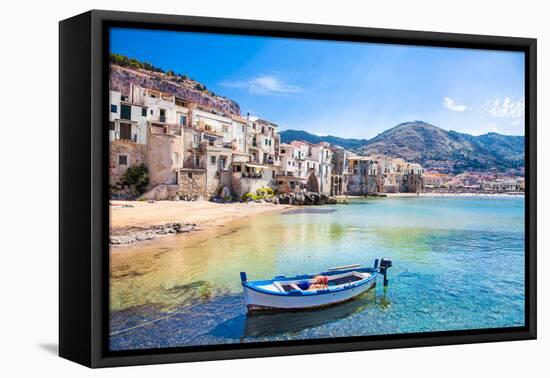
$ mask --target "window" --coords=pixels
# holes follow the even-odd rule
[[[142,116],[145,117],[147,116],[147,108],[142,108]]]
[[[223,133],[225,134],[229,133],[229,129],[228,126],[223,126]]]
[[[180,125],[186,125],[187,121],[186,123],[186,116],[184,115],[180,115],[179,120]]]
[[[178,153],[174,152],[172,158],[172,163],[175,165],[179,164],[178,163]]]
[[[193,177],[192,172],[188,172],[187,175],[189,179],[192,179]]]
[[[121,106],[121,117],[122,119],[131,120],[131,106],[123,104]]]
[[[198,134],[194,134],[193,137],[193,142],[198,144],[199,142],[200,144],[200,135]]]
[[[227,160],[225,156],[221,156],[219,160],[220,164],[220,168],[223,169],[225,169],[226,164],[226,160]]]
[[[128,164],[128,156],[126,155],[119,155],[118,161],[119,165],[123,166],[127,166]]]
[[[109,130],[110,130],[114,131],[115,129],[115,123],[113,122],[109,122]]]
[[[275,171],[272,171],[272,177],[274,180],[275,176]]]
[[[153,115],[153,109],[150,110],[150,115]]]
[[[113,104],[111,104],[111,112],[113,113],[117,113],[117,105]]]
[[[198,168],[200,163],[200,159],[198,154],[195,154],[194,157],[194,167],[197,168]]]
[[[210,160],[211,164],[216,164],[216,156],[211,156]]]
[[[120,139],[127,140],[131,140],[131,124],[127,123],[121,123],[120,126]]]
[[[286,153],[285,149],[281,149],[280,153],[281,151],[281,154],[285,154]]]

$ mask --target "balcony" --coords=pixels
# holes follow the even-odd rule
[[[259,173],[243,172],[242,174],[242,178],[248,178],[257,179],[261,179],[263,174]]]

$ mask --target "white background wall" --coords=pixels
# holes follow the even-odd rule
[[[0,190],[1,248],[0,375],[7,377],[51,375],[73,377],[87,376],[124,377],[227,377],[334,376],[356,374],[360,376],[415,377],[513,377],[539,377],[550,372],[548,310],[549,258],[548,217],[543,210],[549,210],[548,189],[550,185],[548,175],[539,177],[539,341],[533,341],[350,353],[111,369],[92,371],[56,357],[57,331],[58,161],[57,93],[58,65],[58,21],[93,8],[333,24],[439,31],[535,37],[539,38],[539,167],[550,164],[547,147],[550,140],[547,124],[549,79],[550,29],[545,1],[469,1],[415,1],[407,0],[379,1],[315,1],[283,0],[273,1],[209,0],[192,2],[180,0],[82,1],[65,2],[9,0],[2,3],[1,40],[1,84],[0,161],[2,172]]]

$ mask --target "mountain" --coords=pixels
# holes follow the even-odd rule
[[[290,143],[291,141],[298,140],[305,141],[310,143],[315,144],[322,142],[327,142],[333,145],[342,147],[353,151],[361,147],[369,141],[365,139],[354,139],[342,138],[334,136],[327,135],[323,136],[312,134],[308,132],[300,130],[286,130],[281,132],[280,133],[282,143]]]
[[[475,136],[454,131],[449,131],[421,121],[415,121],[400,124],[378,135],[359,148],[357,152],[363,154],[383,154],[403,158],[407,160],[417,162],[428,168],[432,166],[445,166],[452,172],[457,173],[470,170],[487,170],[495,168],[500,171],[524,166],[524,136],[509,136],[493,133]]]
[[[475,136],[454,131],[448,131],[422,121],[401,123],[369,140],[361,139],[347,139],[330,136],[319,136],[302,131],[290,130],[281,132],[282,141],[303,140],[313,143],[324,141],[341,146],[352,151],[363,155],[378,154],[402,158],[412,162],[417,162],[428,168],[439,167],[453,173],[475,170],[485,170],[496,169],[500,171],[524,166],[524,136],[509,136],[493,133]]]
[[[134,84],[146,88],[152,89],[171,94],[186,100],[208,108],[214,109],[227,114],[240,115],[240,108],[238,103],[226,97],[220,96],[207,89],[205,85],[182,74],[177,74],[171,71],[165,71],[150,64],[142,62],[117,54],[112,54],[110,60],[110,89],[121,92],[124,95],[128,95],[130,90],[130,84]]]

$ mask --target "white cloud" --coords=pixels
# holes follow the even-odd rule
[[[443,104],[447,109],[458,112],[463,112],[467,109],[466,105],[459,104],[449,97],[445,97],[443,100]]]
[[[485,109],[488,113],[494,116],[499,118],[516,119],[522,118],[524,114],[525,103],[523,98],[509,97],[502,98],[497,98],[485,105]]]
[[[257,94],[291,94],[302,93],[303,89],[298,86],[289,84],[274,76],[266,75],[261,75],[244,81],[228,82],[221,83],[222,85],[239,88],[246,88],[250,93]]]

